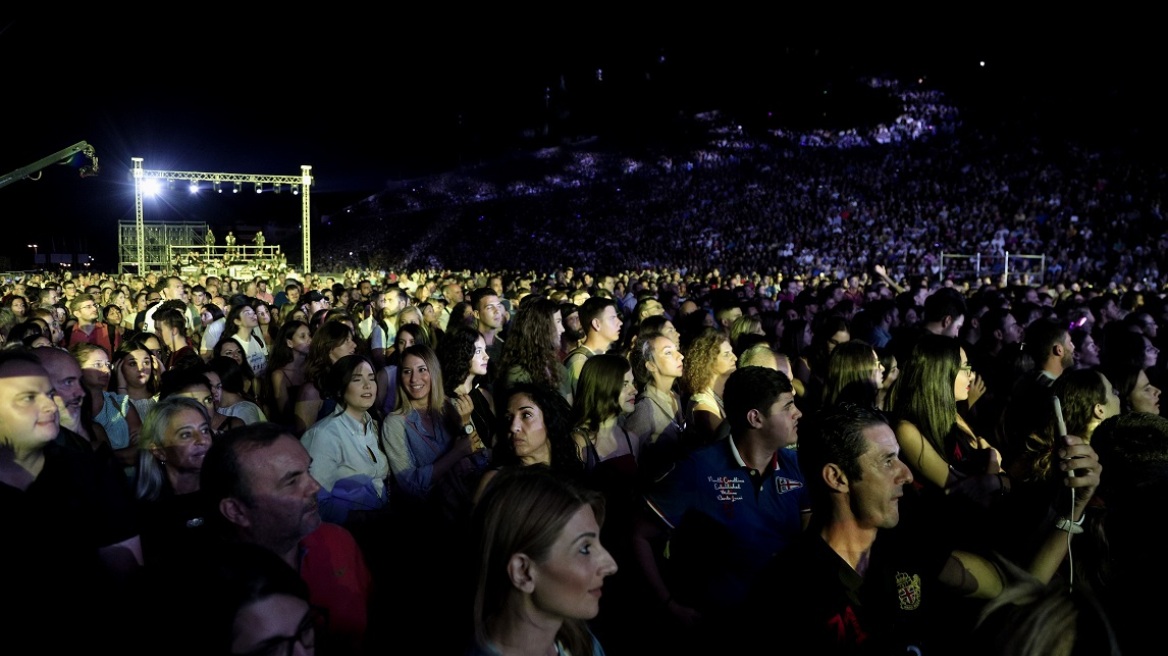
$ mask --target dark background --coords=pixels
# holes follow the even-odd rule
[[[1160,71],[1165,60],[1152,17],[1116,12],[1022,18],[1006,14],[952,10],[945,16],[869,10],[869,14],[767,16],[720,6],[709,15],[652,14],[636,18],[591,7],[569,9],[586,15],[459,13],[452,8],[425,15],[396,10],[382,15],[281,7],[262,17],[196,6],[141,16],[122,11],[83,10],[54,17],[6,19],[0,26],[0,57],[6,66],[0,172],[7,173],[82,140],[96,146],[101,175],[81,180],[76,170],[54,165],[38,181],[20,180],[0,190],[1,253],[15,269],[29,266],[34,241],[41,253],[89,253],[100,271],[116,269],[117,222],[134,220],[130,157],[143,157],[147,169],[299,176],[301,164],[312,165],[314,220],[398,181],[485,162],[513,149],[529,149],[596,134],[615,142],[669,141],[680,116],[713,109],[729,112],[746,126],[847,127],[879,112],[875,100],[852,90],[851,79],[872,73],[926,81],[963,109],[963,119],[1080,138],[1098,147],[1130,149],[1131,157],[1162,159]],[[219,236],[236,227],[299,224],[299,200],[285,191],[279,198],[242,198],[247,195],[146,205],[146,221],[207,220]]]

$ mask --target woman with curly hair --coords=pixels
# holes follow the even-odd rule
[[[457,325],[452,327],[436,350],[442,372],[447,397],[459,399],[470,403],[473,407],[472,421],[484,443],[489,447],[494,447],[495,423],[494,401],[491,394],[478,383],[486,379],[489,360],[484,337],[476,330],[465,326]]]
[[[584,466],[572,437],[572,408],[556,391],[541,385],[529,383],[517,383],[509,391],[505,400],[506,408],[499,428],[501,435],[492,451],[491,468],[483,474],[475,499],[480,499],[491,481],[500,471],[510,468],[543,465],[565,478],[577,480],[583,475]]]
[[[683,391],[687,399],[686,406],[687,439],[692,447],[713,442],[716,438],[718,428],[725,417],[722,395],[727,378],[736,370],[737,360],[729,340],[724,333],[714,328],[707,328],[693,339],[684,355],[686,364],[681,378]]]
[[[1118,391],[1106,375],[1095,369],[1074,369],[1063,372],[1053,384],[1051,390],[1059,400],[1063,419],[1063,427],[1059,427],[1052,411],[1048,412],[1044,409],[1035,409],[1047,414],[1048,418],[1040,431],[1028,435],[1018,454],[1008,454],[1007,468],[1013,480],[1031,483],[1043,483],[1053,478],[1057,472],[1057,463],[1051,460],[1056,446],[1063,433],[1078,436],[1089,442],[1097,426],[1105,420],[1121,413],[1121,400]]]
[[[500,369],[500,385],[496,385],[496,396],[505,395],[511,385],[520,382],[532,382],[545,385],[558,390],[568,402],[572,403],[573,393],[567,373],[557,356],[564,328],[559,304],[549,299],[540,298],[521,306],[514,318],[502,353]]]

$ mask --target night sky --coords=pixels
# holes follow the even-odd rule
[[[805,121],[826,88],[863,73],[927,77],[964,107],[989,114],[1037,117],[1048,125],[1079,127],[1103,140],[1147,136],[1146,116],[1158,121],[1158,89],[1141,81],[1165,64],[1157,40],[1139,35],[1154,23],[1134,15],[1065,17],[1049,24],[996,15],[947,16],[945,20],[885,15],[834,17],[755,17],[723,8],[714,16],[628,18],[594,9],[582,16],[467,14],[457,16],[330,14],[326,9],[297,15],[290,5],[260,19],[198,5],[189,19],[176,7],[145,18],[91,11],[62,18],[10,19],[0,25],[0,55],[6,63],[0,173],[7,173],[82,140],[96,146],[101,175],[84,179],[68,167],[52,166],[39,181],[20,180],[0,190],[0,215],[6,235],[0,250],[16,269],[29,265],[33,241],[43,252],[90,253],[103,271],[116,268],[116,223],[134,220],[130,157],[144,157],[146,169],[298,175],[302,164],[314,166],[313,214],[327,214],[396,181],[484,161],[512,148],[533,148],[573,134],[666,139],[670,115],[719,108],[750,120]],[[146,208],[145,220],[208,220],[220,235],[237,224],[299,221],[298,205],[286,191],[269,206],[221,203]]]

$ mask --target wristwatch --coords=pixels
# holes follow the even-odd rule
[[[464,430],[465,434],[469,436],[475,432],[475,428],[473,423],[469,423],[464,426]]]

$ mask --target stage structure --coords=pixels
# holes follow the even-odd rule
[[[311,273],[310,227],[310,189],[313,179],[310,173],[312,166],[301,165],[301,176],[289,176],[211,172],[151,170],[143,168],[143,157],[132,157],[135,201],[135,241],[136,247],[133,261],[139,273],[144,274],[152,264],[156,266],[169,266],[170,252],[166,254],[167,261],[154,261],[147,257],[145,227],[143,219],[143,185],[147,179],[160,179],[170,181],[182,181],[189,185],[198,185],[203,182],[209,182],[216,190],[222,185],[232,185],[237,191],[242,184],[252,185],[257,191],[270,184],[276,189],[283,185],[289,185],[293,194],[301,194],[303,273]],[[199,239],[181,242],[195,246],[203,241]],[[119,271],[123,270],[126,263],[125,258],[120,258]]]

